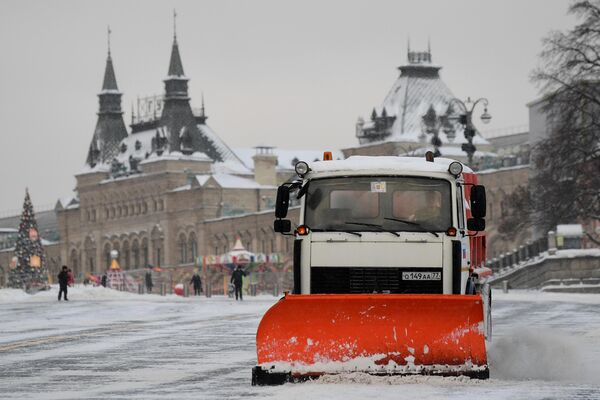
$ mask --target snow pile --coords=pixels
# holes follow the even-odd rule
[[[385,364],[380,365],[376,363],[390,356],[400,356],[400,352],[391,352],[388,354],[377,354],[370,356],[361,356],[342,361],[320,360],[310,364],[306,364],[301,362],[268,362],[260,365],[265,369],[275,372],[288,372],[299,373],[305,375],[309,375],[316,372],[336,374],[341,373],[353,373],[359,371],[370,371],[371,373],[386,374],[410,374],[443,373],[450,374],[485,370],[486,366],[473,364],[471,360],[467,360],[462,364],[451,365],[443,364],[433,364],[429,365],[421,364],[414,364],[415,357],[411,355],[403,358],[407,364],[398,364],[392,360]],[[296,340],[295,337],[289,340]],[[309,346],[313,343],[310,340]],[[319,358],[318,355],[314,358]]]
[[[597,383],[600,375],[600,360],[589,359],[589,349],[593,349],[594,345],[579,337],[575,339],[573,335],[549,329],[537,329],[526,327],[515,327],[504,336],[493,341],[492,345],[489,350],[490,374],[493,379],[524,380],[565,381],[583,383]]]
[[[32,296],[28,294],[24,291],[19,289],[12,289],[9,288],[5,289],[0,289],[0,303],[7,303],[18,302],[22,301],[29,300]]]
[[[162,296],[158,294],[140,294],[122,291],[106,288],[99,286],[87,286],[75,285],[77,286],[68,288],[68,297],[70,302],[87,301],[104,301],[159,302],[204,302],[209,306],[219,308],[224,303],[236,303],[233,299],[223,296],[216,295],[210,298],[204,296],[194,297],[196,296],[184,297],[173,294]],[[18,303],[27,302],[56,302],[58,294],[58,285],[52,285],[50,290],[40,292],[33,294],[29,294],[19,289],[12,289],[6,288],[0,289],[0,304]],[[244,302],[239,304],[239,307],[248,307],[254,303],[269,302],[276,302],[278,298],[271,295],[260,295],[258,296],[244,296]]]
[[[174,295],[163,296],[155,295],[141,295],[133,293],[119,291],[102,287],[86,286],[76,286],[68,289],[68,295],[70,301],[89,300],[141,300],[151,298],[154,300],[162,299],[172,301],[184,298]],[[28,294],[22,290],[18,289],[0,289],[0,303],[35,302],[39,302],[56,301],[58,294],[58,285],[52,285],[50,290],[40,292],[33,294]]]
[[[469,378],[465,376],[447,377],[419,375],[410,375],[402,376],[398,375],[392,376],[382,376],[372,375],[365,373],[356,372],[350,373],[331,375],[323,375],[314,382],[325,384],[349,384],[347,383],[366,385],[393,385],[416,384],[439,385],[444,385],[450,383],[469,383],[480,384],[486,381]]]

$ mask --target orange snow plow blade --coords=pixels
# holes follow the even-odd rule
[[[489,377],[484,334],[483,305],[480,295],[439,295],[355,294],[351,295],[287,295],[267,311],[259,325],[256,338],[258,364],[253,370],[252,383],[256,385],[277,384],[308,379],[325,374],[334,374],[357,371],[380,375],[404,375],[415,374],[453,376],[462,375],[484,379]]]

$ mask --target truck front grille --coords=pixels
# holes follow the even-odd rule
[[[441,280],[402,280],[402,272],[415,271],[426,272],[441,272],[442,268],[397,268],[363,267],[358,268],[344,267],[311,267],[311,294],[349,294],[384,293],[403,294],[407,293],[420,294],[443,294],[443,273]]]

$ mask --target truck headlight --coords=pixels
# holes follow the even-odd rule
[[[462,173],[463,169],[463,167],[461,163],[455,161],[450,164],[448,169],[449,173],[456,177]]]
[[[309,167],[307,163],[303,161],[298,161],[300,162],[296,163],[295,168],[296,173],[301,177],[303,177],[309,171]]]

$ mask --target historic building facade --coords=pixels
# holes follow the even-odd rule
[[[110,265],[112,250],[118,250],[118,262],[125,270],[149,266],[176,266],[193,264],[199,255],[216,255],[228,252],[238,236],[250,251],[266,254],[288,252],[291,246],[272,230],[272,212],[277,184],[291,176],[293,165],[278,166],[278,153],[270,147],[256,147],[250,168],[208,125],[204,105],[198,110],[192,109],[178,43],[174,36],[167,76],[164,80],[164,96],[142,99],[132,111],[131,131],[127,132],[121,106],[121,93],[118,88],[110,50],[108,54],[102,89],[99,94],[98,122],[92,138],[84,168],[77,176],[76,197],[59,200],[56,207],[61,245],[61,259],[71,267],[79,277],[86,273],[100,273]]]

